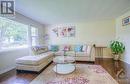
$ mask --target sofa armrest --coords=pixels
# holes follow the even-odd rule
[[[91,50],[90,57],[91,61],[95,61],[95,46],[93,46]]]

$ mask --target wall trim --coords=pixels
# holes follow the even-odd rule
[[[9,71],[15,68],[15,66],[11,66],[5,69],[0,71],[0,75]]]
[[[119,59],[122,61],[130,65],[130,63],[129,63],[126,61],[122,59]]]
[[[95,58],[114,58],[110,56],[106,56],[98,57],[100,56],[95,56]]]

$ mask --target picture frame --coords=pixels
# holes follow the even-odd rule
[[[122,20],[122,25],[125,26],[130,24],[130,16],[127,17],[123,19]]]
[[[61,27],[57,27],[53,29],[52,28],[53,34],[54,32],[56,36],[59,37],[75,37],[75,33],[76,29],[75,31],[75,26],[63,26]]]

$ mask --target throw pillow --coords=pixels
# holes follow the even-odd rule
[[[55,52],[59,50],[59,49],[58,45],[51,45],[51,51]]]
[[[64,46],[64,51],[69,51],[70,50],[70,46],[69,45],[65,45],[67,46]]]
[[[36,55],[41,54],[48,51],[47,47],[45,46],[33,46],[32,49],[32,54]]]
[[[85,52],[87,51],[87,45],[83,45],[82,51]]]
[[[80,45],[76,45],[75,48],[75,52],[81,52],[82,51],[82,47],[84,46]]]
[[[59,45],[59,51],[64,51],[64,45]]]
[[[75,45],[71,45],[70,47],[70,51],[74,51],[75,49]]]

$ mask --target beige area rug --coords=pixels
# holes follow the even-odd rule
[[[76,69],[73,73],[65,75],[58,75],[60,74],[56,75],[56,74],[53,70],[54,64],[52,64],[47,68],[37,77],[29,84],[119,84],[115,81],[117,80],[114,80],[110,74],[108,74],[108,72],[99,65],[92,65],[82,64],[78,64],[76,65]]]

